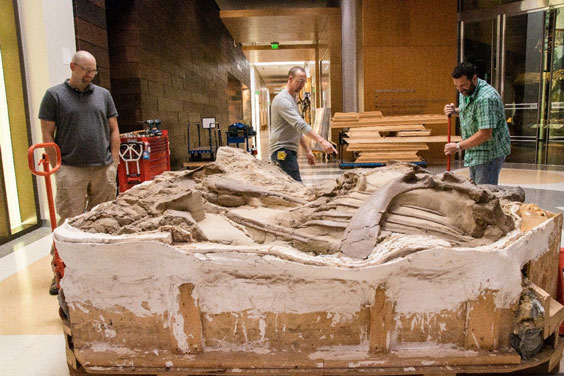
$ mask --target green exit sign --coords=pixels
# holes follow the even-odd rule
[[[279,43],[277,42],[271,42],[271,49],[278,49],[279,47]]]

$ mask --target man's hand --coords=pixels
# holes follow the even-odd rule
[[[455,115],[457,114],[457,110],[454,104],[452,103],[448,104],[447,103],[444,107],[444,114],[448,116],[451,115]]]
[[[325,153],[327,154],[331,154],[333,153],[338,154],[337,150],[336,150],[330,142],[326,140],[323,140],[320,144],[320,145]]]
[[[444,151],[445,155],[451,155],[457,152],[458,151],[457,144],[458,143],[446,143],[444,147]]]
[[[308,150],[307,153],[307,160],[309,165],[315,165],[315,157],[314,153],[310,150]]]

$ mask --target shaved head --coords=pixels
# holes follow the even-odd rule
[[[86,51],[82,50],[76,52],[73,56],[71,60],[71,62],[79,64],[87,62],[96,61],[95,57],[90,53]]]
[[[80,90],[84,90],[92,81],[98,73],[96,61],[95,57],[90,53],[81,49],[75,53],[72,57],[70,65],[71,71],[71,75],[70,82],[71,86]]]
[[[305,68],[304,68],[300,66],[295,66],[291,68],[288,73],[288,77],[295,77],[298,71],[305,74],[306,72]]]

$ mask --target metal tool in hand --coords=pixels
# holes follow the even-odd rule
[[[448,115],[447,135],[447,144],[451,142],[451,114]],[[448,155],[447,156],[447,171],[450,171],[450,164],[451,158],[450,154]]]

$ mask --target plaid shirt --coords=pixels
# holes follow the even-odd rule
[[[459,93],[459,113],[461,128],[462,138],[466,140],[481,129],[493,129],[492,136],[488,141],[469,149],[465,150],[464,166],[474,166],[482,164],[496,158],[508,155],[510,152],[510,138],[508,128],[505,119],[505,111],[499,95],[495,89],[482,79],[478,79],[478,84],[473,94],[467,98]]]

